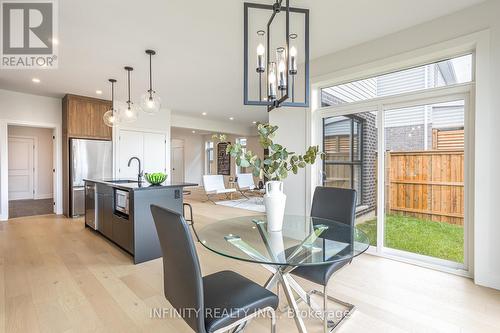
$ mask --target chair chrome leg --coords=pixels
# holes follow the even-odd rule
[[[269,311],[271,315],[271,333],[276,333],[276,314],[274,310],[270,309]]]
[[[234,333],[241,333],[247,328],[248,324],[260,314],[265,313],[269,313],[271,316],[271,333],[276,333],[276,322],[277,322],[275,310],[271,307],[267,307],[252,314],[226,327],[220,328],[213,333],[225,333],[229,332]]]
[[[329,333],[328,330],[328,305],[327,292],[327,288],[328,287],[324,286],[323,309],[323,329],[324,333]]]
[[[326,285],[323,290],[325,291],[313,290],[307,294],[312,294],[317,295],[323,297],[324,305],[324,310],[323,314],[324,318],[325,332],[331,333],[337,330],[345,321],[347,319],[355,312],[356,306],[347,302],[338,299],[334,297],[327,294]],[[328,320],[327,304],[329,300],[341,305],[347,308],[342,317],[337,321],[332,320]]]
[[[213,201],[211,197],[209,197],[211,196],[207,194],[207,200],[205,202],[209,201],[213,203],[214,204],[216,204],[215,201]]]
[[[248,200],[249,198],[244,192],[244,191],[239,190],[239,191],[242,196]]]

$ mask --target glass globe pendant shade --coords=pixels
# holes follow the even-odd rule
[[[103,120],[106,126],[111,127],[113,127],[119,124],[120,120],[120,118],[118,114],[115,110],[111,109],[107,111],[106,111],[104,115],[103,116]]]
[[[118,102],[117,105],[118,112],[118,116],[121,122],[126,123],[131,123],[136,121],[138,117],[138,115],[140,111],[140,107],[137,105],[131,102],[130,103],[124,102]]]
[[[153,92],[152,93],[148,92],[141,96],[140,103],[140,105],[143,111],[148,114],[153,115],[157,113],[160,110],[161,106],[161,98]]]

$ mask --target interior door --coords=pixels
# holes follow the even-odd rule
[[[164,134],[152,133],[144,133],[144,172],[146,173],[167,172],[166,157],[166,153],[167,149],[166,144],[166,138]]]
[[[117,171],[118,178],[129,179],[136,179],[138,174],[138,166],[136,161],[133,161],[130,167],[128,167],[128,162],[131,157],[138,157],[142,162],[143,160],[144,136],[142,132],[130,131],[122,130],[119,137],[118,160],[118,173]]]
[[[9,137],[8,142],[8,168],[9,200],[34,199],[34,138],[21,138]]]
[[[172,171],[171,169],[172,178],[171,176],[172,181],[177,182],[184,182],[184,149],[182,141],[178,142],[173,142],[176,140],[172,140],[171,159]]]

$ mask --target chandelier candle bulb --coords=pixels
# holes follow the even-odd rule
[[[290,50],[290,74],[293,75],[297,74],[297,50],[293,45]]]
[[[257,72],[261,73],[265,71],[264,58],[265,49],[263,45],[261,44],[259,44],[257,48]]]
[[[276,63],[272,62],[269,65],[269,73],[268,80],[269,90],[268,94],[269,100],[275,100],[277,95],[276,86],[276,81],[277,77],[276,76]]]
[[[285,91],[287,87],[286,80],[286,68],[284,60],[279,63],[278,69],[279,77],[279,89],[283,91],[284,89]]]

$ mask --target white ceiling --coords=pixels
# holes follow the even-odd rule
[[[231,116],[240,122],[264,121],[268,118],[264,107],[243,107],[243,0],[141,0],[59,0],[59,68],[55,70],[0,70],[0,88],[42,95],[61,97],[66,93],[94,96],[97,89],[104,91],[103,98],[110,98],[108,78],[118,78],[117,99],[125,100],[126,76],[123,66],[130,65],[136,69],[132,74],[132,99],[137,100],[141,93],[147,89],[147,58],[143,51],[149,47],[158,51],[153,60],[155,89],[163,99],[163,104],[174,112],[198,116],[203,112],[208,112],[207,118],[227,120]],[[293,6],[311,8],[311,57],[315,58],[330,53],[419,24],[475,4],[483,0],[309,0],[291,0]],[[34,77],[41,78],[41,83],[35,84],[30,81]],[[273,0],[260,0],[261,3],[272,3]]]

